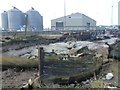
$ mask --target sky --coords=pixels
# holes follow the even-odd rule
[[[72,13],[76,13],[77,12],[82,13],[88,16],[97,21],[97,25],[117,25],[118,23],[118,3],[120,0],[65,0],[66,4],[66,15],[68,15]],[[43,24],[44,28],[50,28],[51,26],[51,20],[57,18],[64,16],[64,0],[1,0],[0,5],[0,13],[4,12],[2,11],[7,11],[13,8],[11,7],[14,6],[18,8],[19,9],[24,12],[28,11],[32,7],[34,7],[35,10],[39,11],[39,12],[43,17]],[[112,5],[113,7],[113,22],[111,22],[112,12]],[[0,28],[1,26],[1,19],[0,21]]]

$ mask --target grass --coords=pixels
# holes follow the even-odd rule
[[[118,71],[120,70],[119,67],[119,62],[114,62],[116,61],[113,62],[110,64],[109,65],[105,71],[104,70],[103,74],[112,73],[115,75],[118,75]]]
[[[62,36],[62,34],[40,34],[35,36],[39,36],[37,37],[42,36],[44,38],[58,38]],[[16,34],[15,39],[20,39],[18,40],[25,39],[27,37],[34,36],[34,35],[17,35]],[[0,36],[0,38],[5,38],[8,37],[12,38],[14,36]],[[3,39],[1,39],[1,40],[2,40]]]
[[[38,65],[38,60],[34,59],[21,58],[19,57],[6,55],[2,55],[1,54],[0,59],[2,62],[2,66],[5,67],[37,67]],[[71,60],[69,61],[63,61],[59,60],[59,57],[61,56],[57,55],[50,55],[52,56],[47,56],[45,57],[45,61],[52,63],[50,62],[55,63],[61,63],[59,62],[63,63],[67,63],[65,64],[70,63],[75,64],[79,64],[87,62],[88,61],[86,61],[82,59],[77,58],[73,58],[72,62]]]
[[[119,82],[117,81],[119,76],[118,77],[119,74],[118,73],[120,70],[118,66],[119,64],[119,62],[111,62],[113,63],[109,64],[108,68],[107,66],[106,69],[101,73],[105,75],[108,73],[113,73],[114,77],[113,79],[109,80],[105,80],[101,79],[103,78],[103,76],[99,76],[99,79],[92,82],[90,84],[92,88],[102,88],[106,85],[105,84],[109,82],[110,83],[114,85],[118,85],[116,84]],[[115,84],[116,81],[117,83]]]
[[[12,38],[14,36],[2,36],[1,34],[0,38],[4,38],[8,37]]]
[[[5,41],[6,42],[2,45],[4,46],[8,45],[6,46],[13,44],[15,44],[26,43],[24,42],[28,43],[32,42],[33,44],[35,41],[39,41],[39,40],[47,38],[47,39],[51,39],[56,38],[61,36],[63,35],[57,34],[49,34],[51,35],[47,34],[42,34],[44,35],[28,35],[24,36],[26,35],[19,35],[14,37],[16,38],[12,39],[9,40],[3,39],[7,36],[3,36],[4,38],[0,39]],[[8,35],[8,37],[9,37],[9,36]],[[10,38],[11,38],[11,37],[10,36]]]
[[[112,72],[114,74],[118,74],[118,67],[117,63],[113,65],[112,65],[108,71],[108,72]]]
[[[46,61],[53,60],[58,60],[59,59],[59,55],[48,55],[50,56],[46,56],[45,59]]]
[[[62,36],[62,34],[42,34],[38,35],[41,36],[45,38],[58,38]]]
[[[2,68],[6,68],[4,69],[8,68],[21,67],[27,68],[38,67],[38,61],[36,60],[32,60],[24,58],[20,58],[15,56],[1,55],[3,56],[0,56],[0,59],[2,63]]]
[[[94,81],[90,83],[91,87],[94,88],[104,88],[104,81],[101,79]]]

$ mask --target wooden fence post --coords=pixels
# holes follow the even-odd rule
[[[39,71],[40,83],[41,84],[43,72],[44,62],[44,52],[43,47],[40,47],[38,50],[38,54],[39,66]]]

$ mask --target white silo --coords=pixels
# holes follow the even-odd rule
[[[1,25],[3,30],[7,30],[8,28],[8,15],[6,11],[5,10],[2,14],[1,12]]]
[[[8,13],[8,22],[9,30],[19,30],[20,28],[21,25],[22,27],[23,23],[23,14],[20,10],[15,7],[12,8],[14,9],[9,10]]]
[[[43,30],[43,18],[39,13],[38,11],[34,10],[34,8],[32,8],[28,11],[27,12],[27,30],[30,31],[34,31]]]
[[[26,13],[22,13],[22,24],[25,25],[26,25]]]

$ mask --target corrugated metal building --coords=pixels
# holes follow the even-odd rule
[[[16,31],[14,30],[19,30],[21,28],[19,27],[23,25],[23,12],[18,9],[15,7],[12,8],[14,9],[10,9],[7,13],[8,13],[8,24],[9,30]]]
[[[32,8],[28,11],[27,11],[26,15],[27,13],[27,30],[30,31],[36,31],[43,30],[43,16],[41,16],[41,14],[33,8]]]
[[[118,24],[120,30],[120,0],[118,3]]]
[[[18,31],[23,29],[23,30],[27,29],[27,31],[36,31],[43,30],[43,16],[41,16],[41,15],[38,11],[34,10],[34,8],[31,9],[25,13],[24,13],[20,10],[15,7],[12,8],[14,9],[11,9],[2,13],[1,14],[1,18],[2,30],[6,30],[15,31],[19,30]]]
[[[1,12],[1,22],[2,30],[4,30],[8,29],[8,14],[5,10],[2,14]]]
[[[83,14],[79,13],[73,13],[73,14],[63,17],[62,17],[55,19],[51,20],[51,29],[54,30],[95,30],[96,28],[96,21],[89,17]]]

